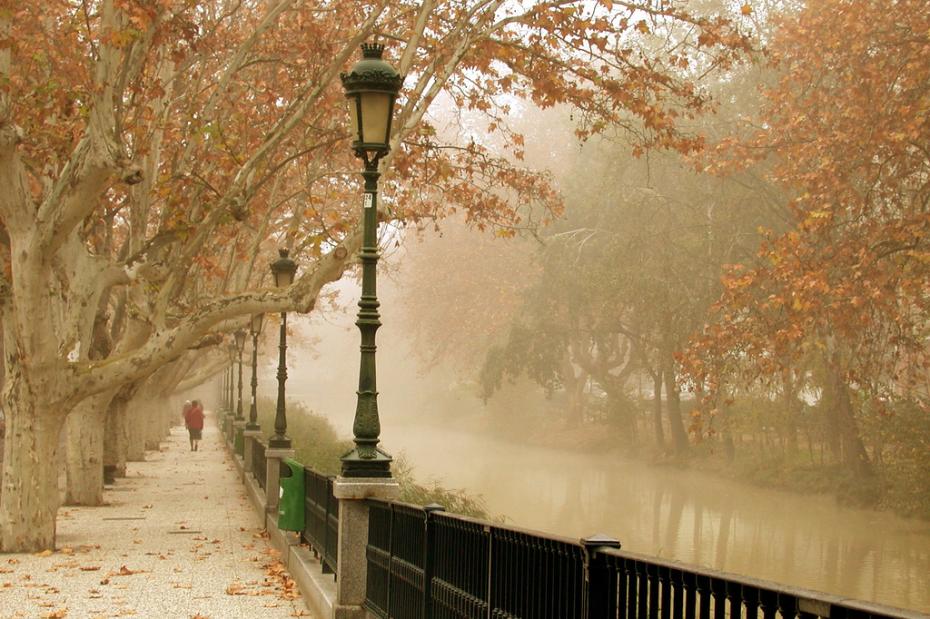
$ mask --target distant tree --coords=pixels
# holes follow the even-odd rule
[[[689,370],[697,385],[714,392],[729,382],[773,381],[815,360],[817,385],[822,391],[834,452],[852,471],[864,475],[874,465],[862,435],[862,423],[882,410],[881,404],[900,396],[926,380],[928,307],[930,170],[930,8],[925,0],[830,0],[807,4],[796,13],[783,16],[772,42],[770,61],[782,77],[766,90],[767,104],[760,130],[750,139],[721,146],[730,159],[721,165],[740,165],[764,157],[773,163],[767,177],[792,197],[789,229],[771,232],[755,259],[730,268],[714,320],[691,347]]]

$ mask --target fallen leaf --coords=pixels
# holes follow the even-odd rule
[[[100,566],[81,566],[78,568],[82,571],[96,571],[100,569]]]
[[[231,595],[243,595],[243,586],[237,583],[233,583],[228,585],[225,590],[226,594]]]

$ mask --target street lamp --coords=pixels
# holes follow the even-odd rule
[[[250,332],[252,336],[252,365],[251,388],[251,400],[249,420],[245,430],[254,431],[261,430],[257,420],[257,406],[256,402],[257,380],[257,342],[263,326],[263,313],[253,314],[250,323]]]
[[[234,334],[235,343],[238,359],[238,389],[236,413],[236,421],[243,421],[242,405],[242,356],[246,335],[243,330],[237,330]]]
[[[378,163],[389,151],[393,107],[403,80],[396,70],[382,59],[384,46],[379,44],[362,44],[363,58],[349,72],[341,75],[351,119],[353,135],[352,150],[364,161],[363,240],[360,255],[362,266],[362,291],[357,322],[361,335],[361,355],[357,404],[353,427],[355,448],[342,457],[342,476],[347,477],[390,477],[391,456],[378,448],[380,429],[377,400],[375,352],[376,331],[381,325],[376,292],[376,267],[379,257],[377,239],[377,192],[379,176]]]
[[[269,439],[268,447],[290,449],[291,441],[286,435],[287,426],[285,404],[285,382],[287,378],[286,363],[286,324],[287,312],[281,312],[281,321],[279,341],[279,363],[277,372],[278,386],[277,402],[274,426],[274,435]],[[289,251],[285,249],[279,249],[279,259],[270,265],[276,288],[286,288],[293,283],[297,268],[296,263],[289,258]]]
[[[234,375],[236,356],[236,348],[234,342],[230,342],[227,346],[227,352],[230,364],[228,371],[229,376],[228,389],[228,396],[227,400],[228,404],[227,410],[232,414],[234,410],[235,401],[234,397],[235,379]]]

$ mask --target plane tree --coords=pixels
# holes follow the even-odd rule
[[[0,173],[5,190],[0,198],[2,277],[0,291],[5,376],[2,399],[7,428],[0,512],[0,550],[28,552],[54,546],[57,442],[60,427],[83,401],[100,396],[87,413],[98,416],[120,392],[258,311],[310,311],[325,284],[342,276],[360,245],[355,184],[338,76],[363,41],[376,37],[396,43],[395,63],[408,80],[395,119],[392,156],[385,161],[383,217],[401,222],[444,213],[451,203],[487,226],[511,221],[518,215],[512,199],[557,209],[558,198],[543,176],[518,164],[523,137],[506,129],[506,94],[575,106],[585,115],[587,134],[629,111],[655,130],[642,140],[688,147],[695,138],[675,129],[674,119],[698,112],[706,103],[704,95],[662,61],[652,61],[621,35],[671,20],[689,24],[692,31],[678,56],[710,57],[725,66],[746,46],[741,33],[725,20],[692,16],[676,4],[550,1],[531,5],[504,1],[339,3],[281,0],[254,3],[126,0],[56,1],[38,4],[0,2]],[[449,149],[435,134],[427,114],[440,96],[497,118],[513,157],[496,156],[466,142]],[[282,245],[303,262],[302,275],[288,290],[275,291],[262,284],[264,265]]]

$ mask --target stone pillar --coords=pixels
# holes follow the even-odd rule
[[[244,450],[243,454],[244,464],[244,472],[247,474],[253,472],[254,468],[253,459],[253,441],[259,440],[262,434],[261,430],[244,430],[243,434],[244,440]]]
[[[366,619],[366,612],[363,606],[366,597],[367,575],[366,549],[368,538],[368,524],[369,512],[365,499],[374,499],[388,501],[395,499],[399,493],[399,483],[392,478],[353,478],[337,477],[333,487],[334,496],[339,500],[339,535],[337,561],[337,591],[334,613],[334,619]]]
[[[266,512],[277,514],[280,491],[280,463],[283,458],[293,458],[295,454],[295,449],[267,448],[266,453]]]
[[[244,460],[245,455],[244,442],[244,430],[247,422],[243,419],[233,419],[233,449],[234,455],[238,456],[236,441],[241,431],[243,434],[243,448],[242,459]]]

